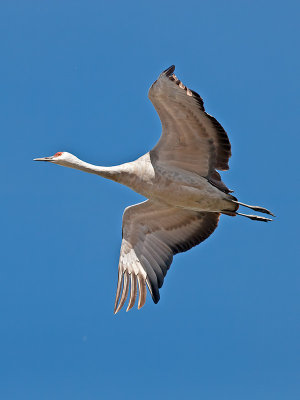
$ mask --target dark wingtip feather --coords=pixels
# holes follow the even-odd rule
[[[146,258],[142,255],[141,260],[143,267],[145,270],[147,274],[147,278],[148,286],[149,284],[151,290],[149,290],[153,300],[155,304],[159,301],[160,297],[158,283],[157,277],[154,271]]]
[[[162,72],[162,74],[166,75],[168,78],[175,70],[175,65],[171,65],[171,66]]]
[[[199,106],[201,110],[201,111],[205,111],[204,105],[204,101],[203,100],[199,94],[193,90],[189,89]]]

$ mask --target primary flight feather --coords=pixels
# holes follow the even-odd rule
[[[216,119],[205,112],[202,98],[195,92],[187,88],[174,74],[175,67],[171,66],[160,74],[149,90],[149,97],[159,116],[162,124],[161,138],[152,150],[135,161],[112,167],[101,167],[84,162],[68,152],[58,152],[54,156],[35,159],[73,168],[99,175],[123,184],[146,197],[146,201],[126,208],[123,215],[122,238],[119,265],[117,289],[114,312],[117,313],[124,305],[129,294],[127,311],[133,307],[138,293],[138,309],[146,303],[146,285],[155,303],[159,301],[160,296],[159,291],[175,254],[186,251],[200,243],[210,236],[216,228],[221,214],[233,216],[241,215],[254,220],[267,222],[271,219],[255,215],[248,215],[237,212],[240,205],[271,215],[270,211],[262,207],[249,205],[238,202],[224,183],[218,171],[229,170],[228,162],[231,155],[231,146],[226,132]]]

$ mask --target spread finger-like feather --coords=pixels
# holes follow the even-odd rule
[[[137,279],[135,274],[133,273],[131,273],[130,278],[130,297],[128,305],[126,311],[129,311],[134,305],[136,299],[137,291]]]
[[[115,302],[114,311],[115,315],[117,312],[117,307],[119,300],[121,292],[123,278],[123,274],[119,267],[118,278],[117,289]]]
[[[139,293],[138,309],[142,308],[145,303],[146,299],[146,286],[145,281],[141,275],[139,273],[137,276],[138,281]]]
[[[126,271],[124,272],[123,283],[123,289],[120,302],[117,308],[116,313],[122,308],[126,300],[128,293],[129,285],[128,272]]]

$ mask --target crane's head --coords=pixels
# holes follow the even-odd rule
[[[34,161],[44,161],[66,166],[70,166],[74,164],[78,161],[78,158],[71,154],[72,153],[64,152],[57,152],[52,156],[48,157],[38,158],[34,159]]]

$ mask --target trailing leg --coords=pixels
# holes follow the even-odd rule
[[[235,200],[233,200],[231,201],[237,204],[251,209],[258,212],[265,213],[271,215],[275,217],[275,215],[270,211],[265,208],[258,206],[254,206],[245,204]]]
[[[255,215],[242,214],[242,213],[237,212],[234,214],[238,215],[249,218],[249,219],[257,221],[268,222],[273,220],[271,219]]]

